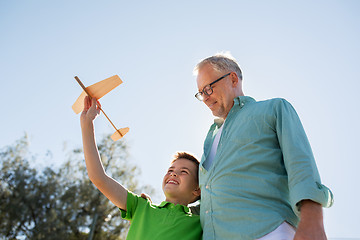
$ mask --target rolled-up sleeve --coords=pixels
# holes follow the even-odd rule
[[[330,207],[333,203],[333,195],[330,189],[321,183],[320,177],[318,172],[313,154],[306,134],[299,118],[294,108],[285,100],[281,98],[279,104],[275,105],[276,117],[276,130],[280,146],[282,150],[284,163],[288,175],[289,199],[294,212],[299,215],[298,203],[302,200],[308,199],[318,203],[325,207]]]

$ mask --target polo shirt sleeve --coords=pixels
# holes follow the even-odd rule
[[[126,205],[127,209],[126,211],[119,208],[119,209],[121,212],[121,217],[126,220],[132,220],[133,217],[137,208],[139,200],[139,196],[138,196],[133,193],[129,191],[128,190],[127,199],[127,203]]]
[[[328,188],[321,183],[320,177],[310,145],[300,120],[295,110],[290,103],[281,98],[275,108],[276,114],[276,130],[279,142],[283,155],[284,164],[287,171],[290,200],[291,205],[295,213],[299,216],[299,208],[298,203],[302,200],[308,199],[318,203],[325,207],[330,207],[333,202],[333,195],[329,188]]]

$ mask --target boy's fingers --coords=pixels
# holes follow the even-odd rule
[[[89,97],[87,96],[85,96],[84,101],[84,110],[88,110],[89,108]]]
[[[92,105],[96,106],[98,110],[99,109],[101,108],[101,104],[100,103],[97,99],[93,98],[92,101]]]
[[[97,109],[97,106],[100,106],[96,103],[99,102],[94,98],[92,98],[91,101],[91,107],[93,107]]]
[[[96,110],[97,106],[101,106],[99,102],[94,98],[88,97],[90,96],[85,96],[84,101],[84,110],[86,111],[93,107],[94,108],[95,108]]]
[[[101,106],[99,102],[96,98],[92,98],[91,101],[91,109],[92,107],[95,111],[96,110],[97,113],[100,114],[101,108]]]

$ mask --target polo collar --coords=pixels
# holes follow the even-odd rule
[[[170,208],[179,209],[185,212],[186,213],[191,213],[191,209],[186,206],[179,204],[176,205],[170,202],[164,201],[157,207],[164,208]]]

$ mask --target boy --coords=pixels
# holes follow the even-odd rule
[[[120,209],[123,218],[131,221],[131,226],[126,239],[168,239],[175,237],[185,240],[201,239],[202,233],[199,216],[192,214],[187,205],[194,202],[200,198],[200,190],[198,184],[198,168],[199,164],[198,160],[188,153],[178,153],[172,162],[163,180],[162,187],[166,198],[167,199],[158,206],[130,192],[119,183],[106,174],[102,165],[96,145],[94,134],[94,127],[93,122],[100,112],[96,99],[91,99],[87,96],[84,101],[84,109],[80,117],[85,160],[89,178],[100,191],[113,203]]]

